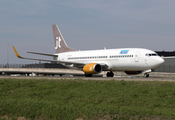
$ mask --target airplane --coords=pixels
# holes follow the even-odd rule
[[[99,50],[94,50],[78,51],[69,47],[68,46],[65,41],[57,25],[55,24],[53,25],[52,26],[55,45],[55,49],[56,53],[54,54],[49,54],[34,52],[26,52],[28,53],[47,56],[53,57],[53,60],[38,59],[21,57],[16,50],[14,46],[12,46],[17,57],[23,59],[35,60],[40,61],[54,62],[59,63],[66,66],[67,67],[74,69],[82,70],[85,74],[85,77],[90,77],[94,74],[98,74],[102,72],[103,71],[108,71],[106,75],[108,77],[114,77],[114,71],[123,71],[128,75],[135,75],[139,74],[144,73],[144,77],[149,77],[149,73],[153,71],[155,69],[160,66],[164,63],[164,59],[159,56],[158,55],[158,54],[151,50],[140,48],[128,48],[110,49],[106,49],[106,48]]]

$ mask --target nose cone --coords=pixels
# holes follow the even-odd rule
[[[163,64],[165,60],[164,59],[160,57],[159,64],[162,65]]]
[[[159,57],[154,61],[156,62],[155,67],[156,68],[160,66],[164,63],[164,59],[160,57]]]

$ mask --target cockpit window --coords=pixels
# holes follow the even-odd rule
[[[148,53],[146,54],[144,55],[146,56],[159,56],[155,53]]]
[[[155,54],[150,54],[153,56],[158,56],[158,55],[154,53]]]

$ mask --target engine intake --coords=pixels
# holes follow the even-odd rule
[[[100,64],[94,63],[89,63],[91,64],[86,64],[83,68],[83,72],[85,72],[85,74],[97,74],[101,72],[102,70],[102,68]]]

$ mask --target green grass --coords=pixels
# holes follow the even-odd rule
[[[161,82],[149,81],[145,82],[137,81],[113,81],[115,80],[107,81],[101,81],[83,80],[79,79],[75,80],[49,80],[47,79],[43,80],[33,79],[29,80],[25,79],[22,80],[18,79],[0,79],[0,119],[3,119],[3,116],[8,116],[8,118],[16,119],[19,117],[23,117],[27,119],[52,119],[65,120],[86,119],[90,120],[99,119],[175,119],[175,82]]]

